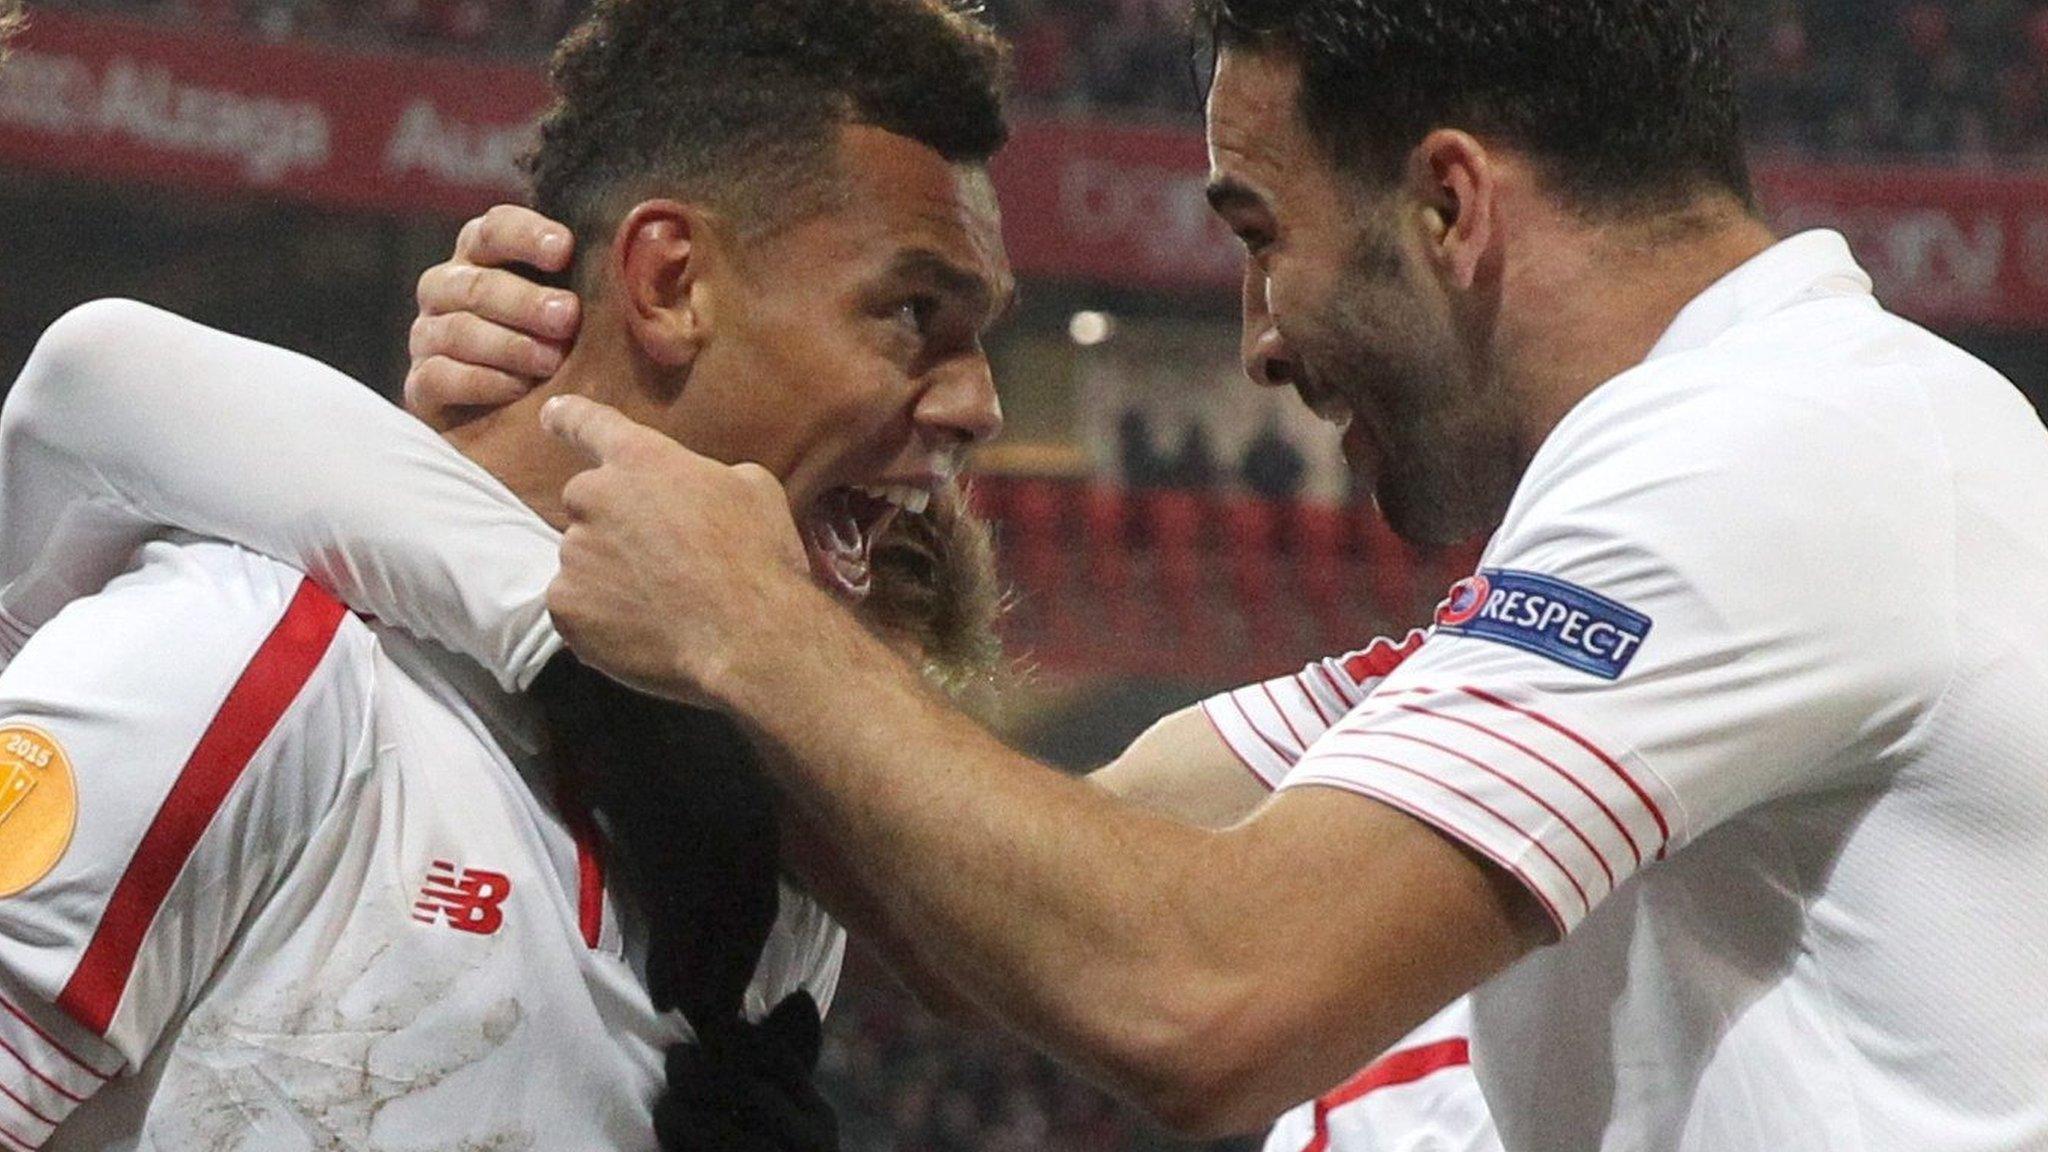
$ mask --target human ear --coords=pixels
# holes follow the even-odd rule
[[[692,363],[712,333],[711,295],[706,289],[707,275],[717,260],[712,221],[705,211],[673,200],[657,199],[636,204],[623,218],[615,234],[611,254],[611,269],[621,305],[623,323],[640,350],[654,363],[664,368],[683,369]]]
[[[1410,192],[1421,205],[1428,249],[1433,261],[1452,284],[1467,291],[1476,285],[1497,225],[1499,173],[1493,158],[1477,138],[1459,130],[1441,129],[1431,133],[1414,149],[1406,176]]]

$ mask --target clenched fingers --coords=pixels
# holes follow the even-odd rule
[[[437,356],[414,362],[404,382],[405,407],[438,432],[457,427],[485,411],[519,400],[535,385],[531,379]]]
[[[573,250],[573,239],[567,228],[530,209],[514,205],[499,205],[465,224],[458,238],[456,262],[495,267],[523,263],[548,271],[560,271],[567,267]]]
[[[422,316],[465,314],[546,340],[566,341],[575,336],[580,319],[579,300],[573,293],[540,285],[512,271],[466,263],[458,260],[430,267],[418,281],[416,296]]]
[[[547,378],[559,370],[566,355],[565,347],[467,313],[418,316],[413,324],[409,340],[409,353],[415,362],[438,356],[534,380]]]

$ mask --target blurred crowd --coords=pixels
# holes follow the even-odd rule
[[[1760,146],[1817,157],[1934,157],[1952,161],[2048,164],[2048,0],[1735,0],[1742,19],[1741,52],[1752,136]],[[1192,119],[1197,105],[1183,0],[988,0],[989,13],[1016,43],[1018,96],[1028,105],[1065,113]],[[45,0],[52,5],[117,10],[205,24],[233,24],[272,38],[307,37],[428,50],[538,57],[571,25],[588,0]]]

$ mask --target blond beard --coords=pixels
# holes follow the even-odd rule
[[[5,63],[10,45],[14,37],[26,23],[26,16],[23,0],[0,0],[0,63]]]
[[[921,663],[929,681],[974,711],[992,707],[1001,687],[1003,655],[996,628],[1007,602],[996,570],[989,526],[969,509],[964,492],[956,485],[937,493],[926,513],[899,516],[875,543],[872,562],[873,587],[860,613],[869,626],[906,656]]]

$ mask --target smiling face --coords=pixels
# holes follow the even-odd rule
[[[1428,257],[1428,207],[1404,184],[1368,191],[1337,171],[1312,140],[1300,109],[1300,68],[1283,51],[1225,48],[1220,54],[1208,108],[1212,205],[1246,245],[1244,353],[1247,373],[1258,384],[1294,387],[1312,409],[1345,428],[1345,454],[1398,534],[1415,544],[1456,544],[1498,522],[1524,466],[1514,405],[1484,356],[1482,335],[1471,330],[1470,303],[1444,284]]]
[[[993,187],[983,167],[951,164],[926,146],[878,129],[852,125],[842,131],[836,159],[842,194],[834,206],[747,243],[717,269],[708,333],[674,399],[652,422],[688,448],[727,462],[751,461],[772,470],[786,485],[820,580],[851,598],[868,591],[871,544],[901,507],[921,512],[931,493],[958,471],[965,449],[998,433],[1002,417],[982,339],[1014,294]]]

